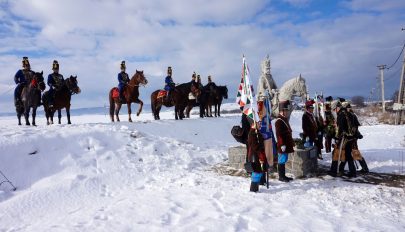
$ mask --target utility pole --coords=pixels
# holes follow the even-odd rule
[[[405,90],[404,81],[405,63],[405,54],[404,52],[404,57],[403,62],[401,76],[400,81],[400,85],[398,93],[398,98],[397,103],[399,104],[403,104],[405,99]],[[398,110],[400,111],[397,111],[395,121],[396,125],[401,124],[402,110]]]
[[[386,67],[386,65],[378,65],[380,66],[376,66],[378,67],[380,71],[381,86],[382,106],[382,110],[384,114],[385,112],[385,105],[384,88],[384,70]]]
[[[402,70],[400,80],[400,85],[398,93],[398,98],[397,103],[399,107],[400,105],[400,109],[396,112],[395,123],[397,125],[401,124],[402,117],[403,111],[402,109],[405,102],[405,87],[404,82],[405,64],[405,52],[404,54],[403,62],[402,66]],[[405,28],[401,28],[401,31],[405,31]],[[395,106],[395,104],[393,105]],[[395,111],[395,107],[394,108]]]

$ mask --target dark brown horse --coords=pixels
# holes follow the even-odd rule
[[[47,91],[43,94],[42,99],[44,107],[45,114],[47,121],[47,125],[53,124],[53,120],[54,114],[57,109],[58,113],[58,124],[61,124],[61,110],[65,107],[68,123],[71,124],[70,116],[71,96],[75,94],[79,94],[81,91],[78,85],[77,76],[71,76],[64,80],[60,89],[56,89],[54,95],[54,102],[53,107],[49,107],[49,91]]]
[[[36,125],[35,120],[37,107],[40,106],[41,100],[41,93],[46,87],[44,81],[43,72],[35,72],[32,79],[30,83],[22,89],[21,96],[21,101],[16,102],[16,109],[18,120],[18,125],[21,125],[21,118],[22,114],[24,114],[26,125],[30,125],[29,118],[30,109],[33,108],[32,115],[32,125],[34,126]]]
[[[207,104],[206,114],[208,115],[209,114],[211,118],[212,116],[212,111],[211,107],[214,106],[215,112],[215,117],[220,116],[220,109],[223,99],[227,99],[228,97],[228,90],[226,86],[215,86],[213,89],[208,101]]]
[[[153,115],[155,120],[161,119],[159,115],[162,105],[169,107],[175,106],[175,118],[176,120],[180,119],[181,121],[184,117],[184,109],[186,108],[188,101],[188,97],[191,92],[194,96],[198,96],[200,94],[200,90],[198,88],[197,84],[192,82],[188,82],[183,84],[177,85],[174,90],[171,94],[171,100],[167,101],[165,96],[158,95],[161,90],[154,91],[151,95],[151,106]]]
[[[143,102],[139,98],[139,85],[146,85],[148,82],[145,77],[143,71],[136,70],[135,74],[133,75],[128,84],[125,85],[123,94],[126,102],[121,102],[119,96],[119,92],[117,87],[112,88],[109,93],[110,111],[110,117],[112,122],[114,122],[114,113],[117,121],[120,121],[119,116],[119,112],[121,108],[122,104],[127,104],[128,110],[129,122],[132,122],[131,115],[131,104],[132,102],[140,104],[137,114],[138,117],[141,112],[143,106]]]

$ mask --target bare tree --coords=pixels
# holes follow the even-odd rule
[[[354,96],[351,98],[352,104],[353,104],[360,107],[364,107],[365,105],[364,101],[364,97],[362,96]]]

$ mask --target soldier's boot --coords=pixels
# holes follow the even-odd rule
[[[290,178],[286,177],[285,172],[285,164],[278,164],[278,171],[279,177],[279,181],[285,182],[289,182],[290,180]]]
[[[361,160],[359,160],[359,162],[362,168],[360,171],[362,173],[368,173],[369,171],[367,164],[364,158]]]
[[[356,169],[354,163],[353,159],[352,161],[351,159],[349,162],[348,160],[349,172],[348,177],[354,177],[352,178],[356,177]]]
[[[338,170],[338,176],[343,176],[344,175],[344,171],[346,163],[346,161],[342,161],[339,165]]]
[[[328,175],[335,177],[337,176],[338,162],[339,161],[332,161],[330,169],[327,173],[328,173]]]

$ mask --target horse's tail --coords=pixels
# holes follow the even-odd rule
[[[114,98],[113,100],[112,94],[112,90],[110,90],[109,94],[109,98],[110,108],[109,106],[110,117],[114,118],[112,117],[114,117],[115,105]]]
[[[155,92],[154,91],[151,95],[151,110],[154,117],[155,117],[155,106],[156,108],[155,103],[155,95],[154,97],[155,93],[154,95]]]

